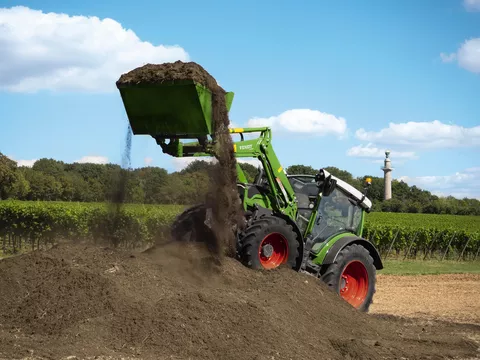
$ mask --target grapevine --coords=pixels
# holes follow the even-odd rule
[[[185,207],[181,205],[159,205],[125,204],[117,215],[113,216],[111,205],[103,203],[42,202],[8,200],[0,202],[0,245],[4,253],[11,251],[16,252],[26,247],[34,249],[44,245],[53,244],[58,238],[74,241],[91,240],[96,242],[106,240],[114,244],[129,247],[145,246],[163,238],[174,219]],[[480,244],[480,217],[470,216],[389,213],[371,213],[366,216],[363,236],[375,244],[383,256],[387,253],[392,256],[407,258],[425,258],[434,256],[439,259],[444,258],[461,257],[466,260],[477,257]]]

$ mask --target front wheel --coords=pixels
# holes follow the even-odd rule
[[[239,257],[241,262],[246,266],[253,269],[274,269],[282,265],[286,265],[294,268],[297,263],[299,255],[299,241],[297,235],[292,226],[283,219],[276,216],[263,216],[253,221],[240,237],[239,244]]]
[[[358,244],[354,244],[346,247],[340,251],[334,263],[328,266],[321,278],[327,285],[344,299],[344,300],[357,309],[363,312],[367,312],[373,300],[373,296],[375,292],[376,276],[376,269],[373,263],[373,259],[366,248]]]

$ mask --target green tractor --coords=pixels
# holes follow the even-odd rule
[[[372,302],[376,283],[376,271],[383,268],[380,256],[374,245],[362,236],[365,214],[371,210],[371,201],[366,197],[369,181],[363,193],[349,184],[321,169],[316,176],[300,174],[286,174],[273,149],[271,128],[265,127],[230,129],[231,135],[240,135],[240,140],[233,143],[235,156],[239,158],[254,158],[260,161],[259,173],[253,183],[249,183],[237,161],[237,180],[238,192],[244,211],[246,227],[236,233],[237,245],[237,259],[251,269],[272,269],[282,266],[288,266],[297,271],[309,274],[323,281],[346,301],[358,310],[366,312]],[[206,87],[193,81],[168,81],[153,85],[124,86],[117,84],[133,133],[152,136],[165,153],[175,157],[195,157],[212,156],[215,142],[207,137],[212,135],[212,94]],[[176,219],[177,224],[188,218],[196,218],[205,223],[208,211],[202,204],[188,209]],[[226,105],[229,112],[233,99],[233,93],[228,91],[225,95]],[[182,143],[181,139],[192,141]],[[177,231],[174,223],[172,231]]]

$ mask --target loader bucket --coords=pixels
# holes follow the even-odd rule
[[[207,88],[191,80],[179,80],[153,84],[123,85],[117,84],[133,133],[168,138],[172,137],[185,138],[197,138],[212,134],[213,130],[212,117],[212,94]],[[234,92],[229,92],[225,94],[227,110],[229,111],[233,100]]]

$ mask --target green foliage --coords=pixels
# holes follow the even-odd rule
[[[99,203],[47,202],[21,201],[7,200],[0,202],[0,239],[2,239],[3,249],[7,248],[7,241],[14,239],[20,239],[19,244],[34,246],[39,243],[52,243],[57,239],[65,239],[75,241],[83,240],[102,241],[107,241],[111,244],[131,247],[148,244],[163,236],[165,230],[175,217],[185,207],[172,205],[155,206],[131,204],[117,210],[113,204]]]
[[[1,153],[0,154],[0,200],[5,199],[13,195],[14,195],[13,187],[15,186],[16,178],[16,163]]]
[[[315,175],[318,173],[319,169],[314,169],[314,168],[310,166],[300,165],[293,165],[286,168],[286,170],[287,174],[292,175]]]
[[[195,204],[202,200],[208,188],[210,171],[214,171],[213,163],[200,158],[179,172],[169,173],[164,169],[156,167],[148,167],[125,170],[114,164],[68,163],[46,158],[36,161],[32,168],[17,167],[16,163],[0,153],[0,199],[87,202],[99,202],[108,201],[117,195],[118,184],[121,179],[126,179],[124,203],[163,204]],[[384,187],[383,177],[371,177],[372,183],[367,196],[373,201],[373,211],[379,212],[416,213],[471,215],[480,215],[480,201],[473,199],[456,199],[452,197],[442,198],[433,195],[429,192],[396,180],[392,182],[392,200],[383,201]],[[355,177],[349,172],[329,165],[326,170],[363,192],[366,176]],[[304,174],[315,175],[319,169],[307,165],[297,164],[286,168],[287,174]],[[256,167],[247,163],[239,163],[249,182],[253,182],[258,172]]]
[[[480,223],[478,216],[472,216],[420,214],[376,213],[371,213],[366,216],[364,232],[364,236],[374,243],[383,254],[390,249],[390,253],[410,257],[424,256],[438,252],[442,254],[448,250],[448,254],[455,254],[459,256],[463,253],[463,258],[472,258],[477,254],[480,244]]]
[[[0,239],[4,245],[12,239],[20,239],[21,244],[49,243],[57,239],[107,241],[112,244],[132,247],[148,244],[162,237],[173,220],[186,206],[176,205],[152,205],[128,204],[121,207],[118,212],[113,204],[101,203],[57,202],[43,202],[6,200],[0,202]],[[383,255],[390,249],[390,254],[403,256],[407,251],[410,259],[433,253],[443,254],[448,247],[449,253],[458,256],[463,252],[463,258],[468,260],[474,257],[480,247],[480,223],[477,216],[464,216],[417,214],[371,213],[366,216],[364,236],[375,244]]]
[[[434,260],[400,260],[392,259],[385,261],[385,266],[380,273],[387,275],[427,275],[450,274],[463,274],[467,273],[480,274],[480,260],[475,261],[461,262],[454,260],[446,260],[442,261]]]
[[[248,163],[240,163],[240,166],[244,172],[247,178],[247,180],[249,183],[253,183],[258,173],[258,168]]]

